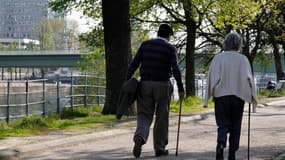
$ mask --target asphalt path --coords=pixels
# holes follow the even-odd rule
[[[108,160],[133,159],[132,150],[134,144],[132,139],[135,128],[131,124],[130,127],[126,127],[114,130],[109,130],[107,134],[102,134],[94,138],[96,133],[81,135],[90,138],[87,138],[80,140],[80,135],[64,145],[55,145],[49,144],[51,147],[43,147],[48,144],[43,143],[39,143],[37,147],[32,148],[27,146],[18,146],[18,148],[23,150],[23,154],[20,155],[20,159],[31,160],[46,160],[50,159],[57,160]],[[140,159],[151,160],[159,159],[172,160],[211,160],[215,159],[216,131],[217,130],[213,113],[195,116],[183,116],[182,120],[180,136],[178,156],[175,156],[177,132],[177,117],[171,118],[169,132],[169,143],[167,147],[171,155],[158,158],[154,156],[152,141],[152,129],[148,142],[143,147],[142,153]],[[251,141],[250,160],[271,160],[273,159],[285,151],[285,104],[281,101],[270,104],[267,106],[258,107],[257,112],[251,114]],[[248,118],[248,104],[246,104],[242,126],[242,132],[239,151],[237,153],[237,160],[247,160]],[[57,140],[55,143],[59,144],[64,142]],[[227,157],[227,149],[224,156]],[[64,137],[61,141],[65,141]]]

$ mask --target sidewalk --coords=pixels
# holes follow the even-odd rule
[[[63,131],[50,133],[47,135],[39,135],[27,137],[12,137],[0,141],[1,144],[0,149],[5,149],[13,152],[7,152],[8,156],[15,154],[19,155],[18,159],[107,159],[133,159],[131,152],[133,146],[132,137],[135,127],[135,121],[130,121],[117,124],[100,132],[92,130],[70,131]],[[175,152],[176,141],[177,123],[178,118],[174,116],[170,118],[170,141],[168,146],[170,151],[170,156],[163,159],[178,159],[207,160],[213,159],[215,149],[216,127],[214,122],[213,109],[209,111],[194,115],[183,115],[181,121],[181,129],[179,153],[178,157],[172,156]],[[283,123],[285,120],[285,106],[279,106],[285,104],[285,97],[283,98],[271,99],[264,105],[260,105],[257,109],[257,113],[252,114],[251,147],[251,159],[273,158],[284,152],[285,144],[285,127]],[[245,159],[247,151],[246,149],[247,141],[247,112],[245,110],[242,130],[241,143],[241,147],[239,153],[240,159]],[[152,145],[152,132],[149,140],[143,149],[142,159],[154,159]],[[13,151],[15,149],[19,150],[20,153]],[[273,160],[280,160],[279,157]],[[247,111],[248,105],[245,105]]]

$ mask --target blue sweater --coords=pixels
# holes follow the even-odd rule
[[[134,73],[137,68],[140,67],[140,71],[141,81],[168,81],[171,76],[173,75],[177,83],[178,88],[179,92],[184,91],[184,90],[181,77],[181,73],[178,66],[177,59],[177,52],[175,47],[162,39],[156,38],[157,39],[153,39],[143,42],[141,45],[130,66],[128,70],[127,79],[130,79]]]

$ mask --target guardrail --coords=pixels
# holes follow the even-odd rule
[[[8,122],[14,118],[18,118],[31,115],[46,115],[54,112],[59,113],[62,108],[67,107],[85,106],[96,105],[102,105],[105,101],[105,78],[87,74],[81,75],[74,75],[58,75],[51,79],[23,80],[0,80],[0,119],[4,119]]]

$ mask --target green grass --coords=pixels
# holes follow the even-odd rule
[[[271,90],[263,89],[258,92],[258,97],[278,97],[285,96],[285,91],[284,89],[280,90]]]
[[[67,108],[61,111],[60,114],[51,114],[46,117],[38,116],[33,116],[25,117],[21,119],[13,120],[8,124],[5,122],[0,122],[0,138],[3,138],[11,136],[22,136],[27,135],[38,134],[56,130],[67,129],[76,129],[93,128],[99,128],[102,126],[107,126],[117,122],[115,115],[101,115],[102,107],[100,106],[95,106],[93,107],[78,107],[73,109]],[[202,111],[207,109],[203,108],[203,99],[196,97],[189,97],[183,101],[183,108],[182,113],[190,113]],[[179,102],[172,101],[171,104],[171,112],[179,112]],[[213,106],[213,102],[209,100],[210,104],[209,107]],[[124,115],[123,120],[127,119]]]
[[[209,108],[203,108],[204,100],[198,97],[188,97],[188,98],[183,100],[182,107],[182,113],[191,113],[203,111],[213,107],[213,103],[212,100],[209,100]],[[170,111],[175,113],[179,112],[179,101],[172,101],[170,107]]]
[[[115,122],[117,121],[114,115],[102,115],[101,113],[102,107],[78,107],[73,110],[70,108],[64,110],[58,115],[52,114],[44,118],[40,116],[33,116],[25,117],[21,119],[11,121],[9,124],[5,122],[0,123],[0,138],[12,136],[19,136],[35,134],[61,129],[79,129],[91,127],[96,127]]]

